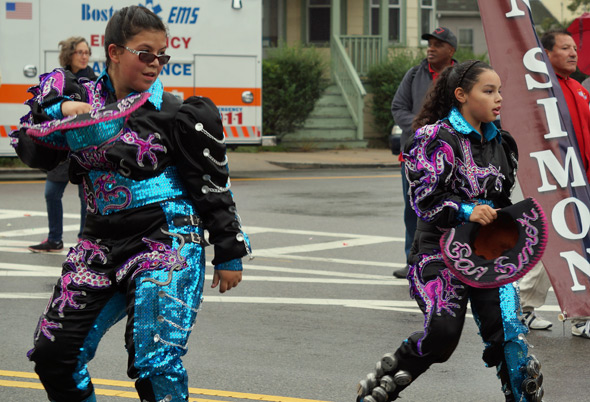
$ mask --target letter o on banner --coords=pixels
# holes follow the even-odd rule
[[[572,197],[561,200],[553,207],[551,219],[555,229],[558,234],[567,239],[576,240],[586,237],[590,228],[590,211],[584,203],[578,199],[573,197]],[[580,221],[580,233],[573,233],[567,225],[565,217],[565,211],[567,206],[572,203],[577,208]]]

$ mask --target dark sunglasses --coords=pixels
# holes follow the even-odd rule
[[[170,59],[170,55],[163,54],[159,55],[154,54],[146,51],[138,51],[122,45],[116,45],[123,48],[134,54],[138,55],[139,60],[147,64],[151,63],[157,58],[160,65],[164,65],[168,63]]]

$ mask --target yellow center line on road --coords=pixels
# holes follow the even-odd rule
[[[324,401],[296,398],[268,395],[245,393],[229,391],[215,390],[196,388],[189,388],[189,393],[198,395],[222,397],[245,400],[251,400],[271,402],[330,402]],[[0,376],[5,377],[33,379],[37,382],[32,382],[8,380],[4,380],[0,379],[0,387],[19,388],[34,389],[43,390],[43,386],[38,381],[38,377],[35,373],[5,370],[0,370]],[[98,388],[94,387],[96,395],[112,396],[126,398],[137,399],[137,392],[133,391],[115,390]],[[93,378],[92,381],[95,386],[99,385],[129,388],[134,388],[134,382],[130,381],[110,380]],[[225,402],[218,399],[214,400],[190,397],[189,402]]]
[[[45,180],[26,180],[16,181],[9,180],[5,181],[0,181],[0,184],[36,184],[45,183]]]

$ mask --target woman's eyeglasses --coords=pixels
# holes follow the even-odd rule
[[[157,58],[161,66],[167,64],[170,59],[170,55],[163,54],[159,55],[154,54],[146,51],[138,51],[122,45],[116,45],[123,48],[134,54],[138,55],[139,60],[147,64],[151,63]]]
[[[74,54],[77,54],[79,56],[90,56],[91,54],[91,52],[90,51],[78,50],[79,51],[75,51]]]

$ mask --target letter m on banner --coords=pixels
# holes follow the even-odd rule
[[[502,80],[503,105],[501,115],[502,127],[508,130],[516,140],[519,148],[519,164],[518,177],[524,196],[536,198],[548,217],[549,240],[542,260],[555,291],[564,318],[590,317],[590,190],[563,92],[536,34],[528,0],[478,0],[491,63]]]

